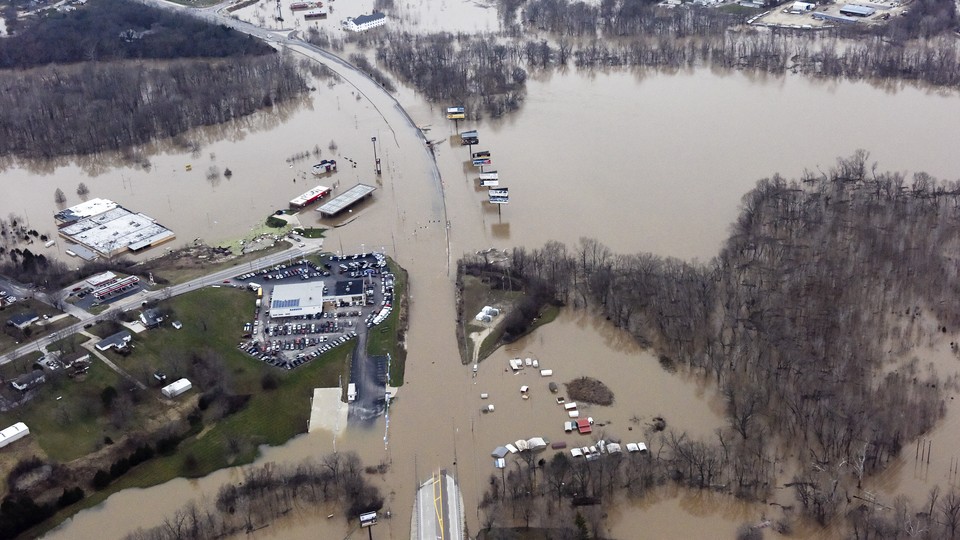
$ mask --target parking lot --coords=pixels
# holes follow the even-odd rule
[[[385,257],[378,253],[365,253],[346,256],[324,255],[318,264],[306,259],[240,275],[224,283],[247,288],[257,296],[256,308],[251,319],[243,328],[244,338],[238,346],[249,355],[278,368],[293,369],[357,337],[361,333],[383,321],[392,309],[394,278],[387,270]],[[304,298],[277,299],[274,293],[279,285],[303,285],[296,290],[315,291],[322,287],[322,312],[319,305],[321,301],[305,291]]]

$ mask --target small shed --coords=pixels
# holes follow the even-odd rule
[[[192,384],[187,378],[181,378],[166,386],[161,389],[161,393],[168,398],[174,398],[188,391],[192,388]]]
[[[502,458],[506,456],[510,451],[504,446],[498,446],[491,454],[492,457],[497,458]]]
[[[588,419],[577,419],[577,429],[580,434],[588,434],[592,432],[592,427]]]

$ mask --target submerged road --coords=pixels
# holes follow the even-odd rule
[[[226,2],[200,10],[163,0],[138,0],[147,5],[175,11],[196,17],[211,23],[221,25],[279,46],[324,65],[353,87],[373,106],[389,128],[397,145],[406,148],[419,148],[428,164],[432,183],[440,199],[445,233],[447,267],[446,271],[449,276],[452,266],[449,221],[442,178],[435,159],[427,144],[428,140],[396,98],[364,72],[351,63],[335,54],[296,37],[298,32],[292,29],[268,30],[220,13]]]

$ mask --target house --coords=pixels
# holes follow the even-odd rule
[[[22,330],[39,320],[39,316],[31,312],[25,312],[11,317],[8,319],[7,324],[15,327],[20,330]]]
[[[577,419],[577,429],[580,434],[588,434],[592,432],[592,428],[591,424],[588,419]]]
[[[155,328],[160,326],[164,318],[159,310],[150,308],[143,311],[139,316],[141,323],[148,328]]]
[[[98,350],[102,351],[106,351],[112,348],[123,349],[131,341],[132,337],[128,331],[121,331],[102,340],[95,345]]]
[[[90,354],[87,350],[82,350],[77,352],[67,354],[61,357],[60,361],[65,368],[69,368],[76,364],[90,363]]]
[[[11,386],[15,389],[22,392],[39,385],[45,382],[45,376],[43,370],[34,370],[29,373],[20,376],[11,381]]]
[[[373,13],[370,15],[362,15],[354,18],[350,16],[340,24],[345,30],[355,32],[360,32],[381,26],[386,25],[386,15],[382,13]]]
[[[24,437],[29,434],[29,428],[22,422],[18,422],[0,431],[0,448],[4,447],[19,439]]]

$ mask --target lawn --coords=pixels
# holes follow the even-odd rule
[[[503,334],[502,322],[505,314],[524,293],[517,291],[509,291],[491,288],[488,284],[476,276],[464,275],[462,279],[463,284],[462,299],[462,323],[464,327],[464,339],[466,343],[466,350],[462,352],[464,362],[469,362],[474,347],[479,347],[478,359],[482,360],[491,354],[496,349]],[[482,331],[487,327],[476,322],[474,316],[485,306],[491,306],[498,307],[501,311],[500,318],[495,321],[495,326],[481,343],[475,343],[470,337],[471,333]]]
[[[0,333],[0,353],[4,353],[72,324],[77,320],[72,317],[66,317],[53,323],[44,326],[42,316],[47,315],[52,317],[61,314],[58,310],[34,299],[30,298],[20,300],[13,304],[0,309],[0,324],[4,328]],[[26,312],[31,312],[41,317],[41,320],[29,327],[29,335],[24,335],[13,327],[6,325],[7,320],[12,317]]]
[[[147,487],[165,482],[177,477],[200,477],[224,467],[250,463],[257,457],[259,444],[280,445],[297,435],[305,432],[309,422],[310,402],[314,387],[336,386],[339,375],[347,370],[355,342],[351,341],[346,345],[324,354],[313,361],[292,371],[270,370],[278,377],[278,386],[275,390],[257,392],[243,409],[195,435],[184,440],[174,455],[158,457],[136,467],[101,491],[92,492],[79,503],[60,512],[44,525],[42,532],[52,528],[74,513],[95,506],[120,490],[133,487]],[[247,359],[252,365],[267,367],[251,359]]]
[[[389,381],[392,386],[402,386],[405,368],[406,351],[398,343],[398,328],[406,322],[401,320],[401,316],[405,316],[406,308],[406,292],[408,277],[406,271],[398,266],[390,259],[388,262],[390,271],[394,273],[395,279],[394,283],[393,308],[388,316],[380,325],[370,328],[367,343],[367,351],[369,355],[391,355]]]
[[[33,437],[48,456],[60,462],[67,462],[95,451],[107,435],[117,438],[122,434],[109,425],[109,419],[104,415],[100,394],[106,386],[120,387],[119,376],[102,362],[94,359],[89,371],[85,375],[69,378],[63,373],[48,377],[48,381],[39,389],[39,394],[27,403],[11,411],[0,414],[0,424],[7,426],[19,421],[26,423]]]
[[[252,395],[245,406],[234,414],[218,420],[205,417],[204,426],[181,442],[175,454],[155,458],[136,467],[101,491],[91,493],[82,501],[59,513],[43,525],[42,532],[51,528],[77,511],[97,505],[113,493],[129,487],[145,487],[162,483],[177,477],[200,477],[220,468],[248,463],[255,459],[260,445],[280,445],[307,429],[313,388],[336,386],[340,375],[347,373],[355,341],[351,341],[294,370],[281,370],[258,361],[239,351],[236,346],[243,322],[252,315],[255,297],[247,291],[229,288],[207,288],[166,301],[160,306],[172,308],[183,325],[181,331],[165,325],[160,329],[147,331],[137,336],[133,353],[126,357],[110,356],[137,377],[151,374],[155,366],[162,366],[166,359],[188,355],[197,350],[207,350],[217,354],[223,367],[223,376],[231,393]],[[177,400],[187,399],[207,389],[196,383],[193,390]],[[273,390],[264,390],[262,385],[267,375],[277,383]],[[182,374],[170,373],[170,380]],[[138,370],[137,363],[146,367]]]

